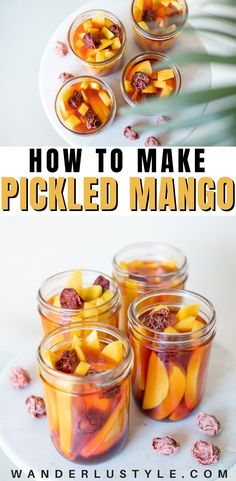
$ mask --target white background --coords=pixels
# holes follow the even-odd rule
[[[37,312],[36,295],[39,284],[48,276],[57,272],[80,266],[99,270],[111,273],[111,261],[115,252],[123,246],[132,242],[148,240],[166,242],[177,246],[185,252],[189,260],[189,279],[187,287],[200,293],[209,298],[215,305],[218,317],[218,341],[235,353],[236,324],[235,319],[236,306],[235,285],[236,259],[236,225],[232,218],[198,218],[147,218],[143,215],[139,217],[111,217],[95,216],[90,218],[34,217],[9,217],[0,219],[1,226],[0,249],[1,283],[0,297],[2,326],[0,346],[2,354],[1,358],[2,364],[15,353],[24,348],[29,340],[40,336],[41,330],[39,317]],[[9,468],[10,464],[3,455],[1,461],[1,480],[10,481]],[[234,479],[233,473],[228,479]]]

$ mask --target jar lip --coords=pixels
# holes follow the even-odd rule
[[[75,316],[83,311],[89,312],[90,310],[94,310],[95,307],[88,307],[81,309],[66,309],[61,307],[57,307],[51,304],[43,297],[42,290],[47,284],[47,283],[60,276],[66,275],[70,276],[74,271],[73,269],[71,270],[63,271],[46,278],[40,286],[38,290],[37,297],[38,302],[46,308],[51,310],[53,312],[59,314],[66,314]],[[107,306],[107,310],[101,312],[105,314],[110,306],[114,304],[119,298],[119,290],[117,285],[115,281],[108,275],[98,271],[87,269],[82,269],[82,273],[94,273],[97,277],[101,275],[108,279],[110,283],[114,289],[113,296],[107,301],[97,307],[98,310]]]
[[[146,340],[158,343],[160,342],[164,345],[168,344],[177,345],[186,345],[191,344],[196,333],[200,334],[195,340],[200,341],[215,327],[216,321],[216,312],[212,303],[205,297],[195,292],[183,289],[171,289],[165,290],[159,289],[143,295],[133,301],[129,307],[128,312],[129,328],[134,328],[140,335],[139,328],[142,328],[142,335]],[[211,318],[209,322],[201,328],[187,333],[172,333],[156,331],[144,325],[138,318],[135,313],[136,308],[139,303],[153,296],[178,296],[183,297],[188,295],[194,297],[198,301],[205,304],[211,310]],[[153,334],[157,335],[156,339],[153,339]],[[163,304],[162,300],[159,304]]]
[[[132,364],[133,360],[133,352],[127,336],[116,327],[101,323],[89,323],[89,327],[85,322],[84,324],[78,323],[72,325],[64,328],[58,327],[60,328],[55,329],[43,337],[37,350],[37,361],[46,371],[53,375],[55,375],[63,381],[68,381],[68,383],[83,384],[92,384],[100,383],[103,385],[114,383]],[[45,344],[55,336],[69,333],[72,331],[89,330],[93,330],[102,331],[103,333],[112,334],[115,336],[117,340],[121,340],[126,351],[125,356],[120,364],[106,371],[88,374],[85,376],[76,376],[72,374],[68,374],[58,371],[50,366],[44,361],[42,353]]]
[[[149,279],[151,280],[157,277],[159,277],[164,280],[167,280],[171,278],[180,276],[180,275],[185,273],[188,265],[187,258],[180,249],[174,246],[167,244],[159,242],[152,242],[148,241],[150,242],[145,242],[135,243],[128,245],[119,250],[117,254],[113,258],[112,263],[113,267],[118,274],[125,277],[129,277],[130,273],[129,273],[128,269],[124,269],[120,267],[118,261],[118,257],[128,249],[139,247],[147,247],[147,249],[151,249],[155,247],[163,247],[168,249],[173,249],[179,254],[183,257],[183,261],[180,266],[176,271],[163,273],[159,274],[150,274],[146,275],[137,273],[132,273],[132,279],[136,281],[142,282],[146,284],[146,280]],[[156,286],[156,284],[153,285]]]
[[[108,126],[110,121],[113,120],[116,113],[116,109],[117,109],[115,96],[113,91],[111,87],[104,81],[94,76],[90,75],[80,75],[66,81],[59,89],[55,98],[54,107],[56,115],[61,125],[69,131],[76,135],[84,136],[91,135],[95,135],[103,129]],[[104,88],[109,93],[112,103],[109,116],[106,121],[99,127],[95,130],[90,132],[78,132],[69,128],[63,122],[60,117],[57,111],[57,104],[59,96],[63,90],[71,86],[75,83],[84,80],[90,80],[101,84]]]
[[[176,34],[181,33],[188,20],[189,14],[189,10],[187,2],[184,0],[182,0],[184,5],[185,11],[183,22],[179,28],[177,28],[172,32],[168,34],[164,34],[162,35],[160,34],[156,35],[148,32],[142,29],[138,24],[135,18],[134,17],[134,12],[133,14],[134,9],[134,5],[136,0],[133,0],[131,6],[131,16],[134,23],[137,29],[141,35],[149,40],[157,41],[161,41],[166,40],[173,38]]]
[[[80,14],[74,19],[69,28],[67,36],[69,46],[72,52],[76,57],[87,65],[92,66],[104,66],[108,65],[114,60],[119,57],[126,45],[127,36],[126,34],[126,30],[124,25],[118,17],[111,12],[105,9],[92,9],[84,12]],[[108,17],[107,18],[111,17],[115,18],[117,22],[119,22],[120,25],[122,29],[122,44],[120,48],[114,56],[110,59],[105,60],[101,62],[95,62],[97,61],[89,62],[87,61],[75,53],[74,49],[71,43],[71,31],[78,19],[83,16],[87,16],[89,14],[93,14],[98,12],[104,12],[105,16],[107,13]]]

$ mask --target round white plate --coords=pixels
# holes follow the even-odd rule
[[[56,95],[60,87],[59,76],[62,72],[68,72],[77,75],[83,74],[83,68],[78,59],[70,52],[64,57],[58,57],[55,51],[55,46],[57,41],[62,41],[67,43],[67,32],[74,18],[83,11],[95,8],[107,9],[111,11],[120,18],[126,27],[128,39],[128,45],[125,56],[124,64],[132,57],[140,52],[135,42],[131,25],[130,12],[130,1],[124,0],[119,0],[111,3],[109,0],[99,0],[99,6],[97,0],[92,0],[72,14],[59,26],[50,39],[44,52],[41,63],[39,77],[39,82],[40,94],[43,106],[47,116],[52,125],[63,140],[72,146],[91,146],[91,144],[98,146],[113,146],[128,145],[143,146],[145,139],[149,134],[142,134],[140,139],[134,143],[125,138],[123,134],[124,128],[128,125],[134,125],[137,120],[133,115],[123,117],[117,114],[116,118],[112,125],[106,130],[96,135],[81,136],[69,131],[61,125],[55,113],[54,103]],[[210,65],[181,68],[182,84],[183,91],[191,90],[192,91],[205,88],[209,89],[211,85],[211,72]],[[190,34],[184,33],[180,36],[176,45],[167,55],[171,55],[178,52],[185,51],[187,46],[190,51],[196,51],[205,52],[205,46],[195,30],[193,28]],[[121,70],[111,75],[103,78],[113,88],[117,101],[118,110],[121,106],[127,105],[123,98],[120,87]],[[184,142],[192,132],[192,128],[187,128],[170,134],[169,138],[160,136],[160,139],[166,144],[177,145]],[[201,116],[206,108],[205,104],[191,109],[192,115]],[[155,117],[152,124],[155,126]],[[164,112],[158,112],[159,115]]]
[[[207,439],[204,435],[198,432],[194,422],[195,415],[177,423],[159,422],[154,421],[143,415],[132,401],[131,403],[130,418],[130,431],[129,440],[124,450],[110,461],[98,465],[88,466],[77,465],[65,459],[57,452],[53,446],[48,432],[47,419],[32,419],[26,411],[24,403],[27,396],[31,394],[42,395],[40,380],[36,375],[36,367],[33,359],[36,345],[30,345],[7,366],[0,376],[0,446],[14,463],[27,474],[31,468],[38,479],[42,469],[48,469],[50,473],[50,480],[55,480],[55,470],[62,470],[64,475],[63,479],[68,479],[68,469],[74,469],[79,472],[75,479],[80,479],[79,474],[83,468],[89,471],[89,479],[93,479],[94,468],[101,475],[101,479],[106,479],[106,469],[114,469],[113,481],[120,481],[119,472],[124,468],[127,472],[127,479],[133,479],[132,469],[139,469],[137,480],[142,481],[147,478],[144,474],[144,469],[152,470],[148,481],[156,481],[157,477],[156,472],[158,468],[165,479],[169,479],[169,469],[176,469],[177,479],[190,480],[189,473],[195,468],[198,472],[198,479],[203,479],[204,468],[198,465],[191,457],[190,450],[192,443],[198,439]],[[235,381],[236,369],[235,360],[227,350],[216,344],[214,347],[211,359],[207,391],[201,406],[202,410],[214,414],[221,420],[223,429],[220,435],[212,440],[222,449],[222,456],[220,461],[217,465],[209,467],[213,473],[211,480],[218,479],[218,471],[231,468],[236,462],[236,453],[233,449],[236,433],[235,412],[236,400]],[[173,435],[180,443],[181,449],[178,455],[167,459],[156,455],[152,450],[151,443],[153,437],[167,435]],[[29,387],[21,391],[13,388],[9,382],[9,373],[12,366],[21,366],[29,371],[33,380]]]

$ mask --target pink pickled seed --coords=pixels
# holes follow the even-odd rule
[[[32,395],[28,397],[25,402],[27,410],[29,414],[32,418],[42,418],[46,416],[46,409],[44,399],[41,397]]]
[[[55,49],[58,56],[62,57],[66,55],[67,55],[68,51],[68,47],[67,46],[64,42],[58,41],[57,40]]]
[[[160,146],[161,144],[161,143],[156,137],[152,136],[148,137],[145,141],[144,145],[146,146],[144,147],[155,146]]]
[[[74,76],[74,75],[70,73],[64,72],[60,74],[58,78],[61,83],[63,84],[69,80],[70,80],[75,77]]]
[[[30,384],[31,380],[31,379],[27,371],[22,368],[19,367],[15,367],[11,369],[10,376],[10,381],[13,387],[16,388],[22,389],[26,387]]]
[[[221,430],[221,426],[220,423],[216,417],[212,415],[209,415],[203,412],[201,412],[197,415],[196,419],[196,423],[198,427],[199,431],[200,431],[210,436],[214,436],[219,434]]]
[[[130,126],[127,126],[124,131],[124,136],[130,140],[136,140],[140,138],[140,136],[139,132],[138,132]]]
[[[199,440],[194,443],[191,450],[192,455],[195,460],[200,464],[205,466],[215,464],[219,461],[221,453],[220,449],[216,446],[210,442]]]
[[[168,436],[167,436],[160,438],[158,437],[153,439],[152,444],[153,448],[157,455],[170,456],[174,455],[178,453],[180,449],[180,445],[179,444],[175,439]]]

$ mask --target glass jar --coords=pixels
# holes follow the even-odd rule
[[[129,327],[131,344],[134,350],[134,366],[132,383],[134,398],[144,413],[155,420],[162,420],[175,421],[183,419],[198,407],[202,399],[205,389],[210,352],[215,333],[216,316],[214,308],[208,300],[197,294],[183,290],[160,290],[143,296],[132,303],[129,309]],[[160,332],[145,326],[141,319],[154,308],[163,304],[169,308],[171,312],[177,312],[182,306],[193,305],[200,306],[198,318],[203,321],[199,329],[188,332]]]
[[[48,335],[43,338],[38,350],[38,360],[41,380],[43,385],[47,413],[51,438],[56,449],[67,459],[74,462],[87,464],[100,462],[110,458],[123,448],[127,440],[128,432],[129,403],[130,399],[130,381],[133,362],[133,353],[127,338],[115,328],[96,323],[83,324],[79,323],[69,327],[56,329]],[[89,330],[97,331],[100,341],[104,344],[120,340],[123,346],[123,359],[121,363],[107,371],[90,373],[85,376],[78,376],[71,374],[66,374],[53,368],[50,364],[45,362],[44,353],[50,351],[56,352],[67,350],[75,333],[82,338]]]
[[[61,326],[65,326],[66,324],[77,323],[79,321],[100,322],[117,327],[118,325],[118,316],[121,303],[119,290],[115,282],[108,276],[102,273],[96,271],[83,269],[82,272],[84,287],[91,286],[97,277],[101,275],[111,282],[109,289],[112,293],[112,297],[106,301],[98,305],[90,307],[85,307],[81,309],[66,309],[52,305],[51,301],[53,297],[61,293],[66,286],[66,284],[73,271],[68,271],[56,274],[44,281],[40,287],[38,293],[38,310],[41,317],[43,330],[45,334]]]
[[[63,126],[68,130],[78,135],[94,135],[102,131],[109,126],[110,126],[114,119],[116,114],[116,102],[114,94],[112,90],[108,84],[94,77],[88,76],[79,76],[67,81],[60,89],[55,100],[55,111],[58,119]],[[78,101],[78,107],[69,105],[69,101],[73,97],[74,92],[78,92],[80,97],[82,94],[81,100]],[[91,122],[91,117],[90,112],[96,115],[98,124],[94,124],[94,116]],[[87,121],[87,115],[90,115],[90,121]],[[105,102],[104,104],[103,97],[105,94]]]
[[[130,86],[132,78],[132,71],[134,71],[135,67],[140,64],[140,69],[143,73],[147,73],[142,71],[142,65],[145,65],[146,61],[148,61],[158,69],[158,62],[165,62],[166,67],[163,69],[171,69],[173,73],[174,77],[168,82],[172,81],[172,91],[168,95],[177,95],[180,91],[182,83],[181,75],[179,70],[173,63],[170,58],[165,55],[160,53],[147,52],[143,54],[139,54],[130,60],[125,66],[122,74],[121,81],[121,88],[124,98],[129,105],[133,107],[139,103],[145,101],[136,96],[138,91],[134,91],[134,97]],[[161,88],[155,88],[157,94],[151,93],[152,98],[156,98],[161,97]],[[156,113],[156,105],[153,112],[154,116]],[[148,100],[147,94],[145,92],[146,99]],[[136,67],[136,71],[138,70]]]
[[[187,4],[185,0],[178,0],[178,3],[181,5],[183,13],[179,25],[173,25],[172,31],[162,29],[160,33],[156,34],[142,28],[143,23],[146,29],[145,23],[141,21],[142,11],[140,8],[136,9],[137,3],[143,3],[143,0],[133,0],[131,10],[132,24],[136,42],[144,50],[149,50],[157,52],[165,51],[172,47],[183,30],[188,18],[188,8]]]
[[[123,331],[128,332],[128,309],[130,304],[138,297],[146,293],[154,290],[158,288],[174,288],[179,289],[184,288],[187,277],[188,266],[186,257],[180,250],[175,247],[164,244],[152,242],[138,243],[123,248],[113,259],[113,276],[120,289],[121,295],[121,308],[119,316],[119,328]],[[155,270],[155,263],[165,263],[172,260],[175,270],[163,270],[158,267]],[[144,262],[153,263],[154,269],[147,270],[143,268]],[[137,267],[130,272],[128,267],[131,262],[137,262]]]
[[[81,62],[83,67],[89,75],[102,76],[106,76],[112,74],[120,68],[125,51],[127,42],[125,26],[122,23],[118,18],[108,11],[104,10],[89,10],[78,16],[73,22],[69,29],[68,34],[68,40],[69,46],[71,50]],[[122,37],[120,43],[120,47],[113,56],[105,60],[101,61],[89,61],[85,59],[82,55],[84,47],[80,48],[76,48],[75,36],[77,31],[84,22],[88,22],[99,14],[104,14],[106,20],[111,22],[111,24],[115,24],[119,26],[121,33]],[[92,31],[95,29],[91,25]]]

